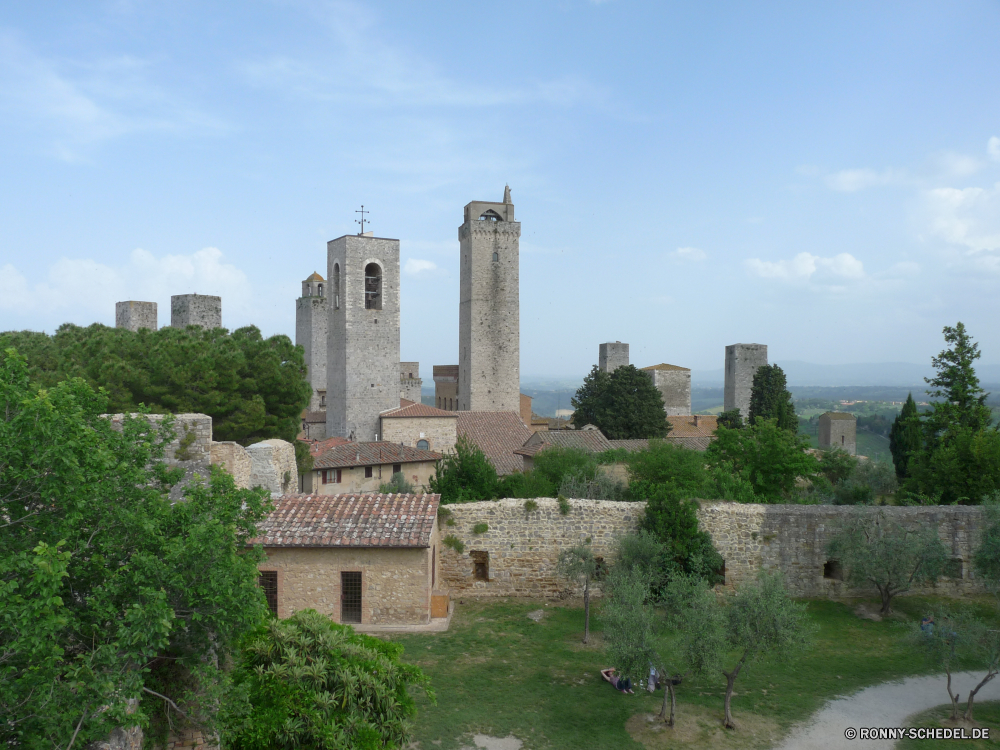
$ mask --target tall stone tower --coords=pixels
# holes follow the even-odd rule
[[[629,356],[629,343],[615,342],[600,343],[599,348],[599,360],[598,367],[600,371],[610,374],[619,367],[628,365],[630,361]]]
[[[329,312],[327,386],[327,437],[339,436],[359,441],[376,440],[380,412],[400,406],[400,289],[399,240],[378,238],[367,235],[346,235],[328,242],[327,306]]]
[[[116,303],[116,328],[123,328],[133,331],[138,331],[141,327],[153,331],[157,331],[157,303],[141,301],[124,301]]]
[[[221,316],[221,297],[208,295],[188,294],[190,295],[171,295],[171,327],[184,328],[190,325],[194,325],[209,329],[222,327]]]
[[[734,344],[726,347],[725,354],[724,410],[728,411],[738,407],[744,420],[749,419],[749,409],[754,375],[760,367],[768,364],[767,353],[767,345],[755,344]]]
[[[328,315],[326,291],[326,283],[322,276],[315,272],[302,282],[302,296],[296,300],[296,329],[295,344],[303,347],[308,379],[314,391],[307,409],[311,411],[326,410],[327,378],[327,339]]]
[[[519,414],[520,402],[519,373],[519,249],[520,223],[516,221],[508,186],[502,203],[472,201],[464,209],[464,222],[458,229],[460,244],[460,295],[458,409],[478,411],[512,411]]]

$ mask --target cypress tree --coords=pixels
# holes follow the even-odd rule
[[[897,477],[902,480],[908,476],[908,466],[911,455],[920,450],[922,443],[920,422],[916,403],[910,393],[900,413],[894,421],[890,431],[890,451],[892,455]]]
[[[798,420],[783,370],[777,365],[764,365],[759,368],[754,376],[749,409],[749,422],[752,426],[759,420],[776,419],[778,427],[794,432],[798,432]]]

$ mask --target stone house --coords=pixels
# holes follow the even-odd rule
[[[819,417],[818,442],[820,448],[840,448],[853,456],[857,454],[856,431],[857,419],[855,415],[849,413],[835,412],[826,412]]]
[[[401,400],[401,407],[383,412],[380,416],[380,435],[383,441],[401,444],[424,450],[430,450],[441,453],[453,451],[457,438],[457,413],[406,400]]]
[[[447,596],[433,594],[441,576],[440,566],[441,550],[437,517],[440,495],[383,495],[379,494],[297,495],[281,496],[268,518],[260,525],[260,536],[250,543],[263,545],[268,560],[260,564],[260,582],[273,613],[284,619],[299,610],[312,608],[339,623],[351,623],[363,631],[429,623],[434,615],[447,616]]]
[[[313,470],[302,477],[301,488],[304,493],[318,495],[330,495],[362,492],[377,492],[382,484],[389,482],[394,474],[401,473],[417,488],[425,489],[442,454],[435,452],[389,442],[380,441],[363,443],[347,442],[329,448],[314,459]]]
[[[460,411],[457,415],[457,430],[459,436],[464,436],[482,450],[501,476],[523,470],[524,464],[522,456],[516,453],[533,434],[530,428],[526,426],[517,412],[509,411],[488,412],[484,411]]]

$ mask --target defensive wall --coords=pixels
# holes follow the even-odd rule
[[[724,560],[725,586],[737,588],[756,577],[759,570],[782,572],[791,595],[802,597],[836,597],[873,594],[875,589],[848,589],[838,562],[829,559],[825,548],[842,523],[849,517],[880,512],[909,528],[934,527],[951,558],[947,572],[935,584],[914,588],[910,593],[931,593],[957,596],[984,591],[972,570],[971,559],[980,537],[984,517],[979,507],[959,506],[888,507],[811,505],[768,505],[702,501],[697,515]],[[570,513],[561,515],[556,499],[536,499],[537,510],[526,511],[525,500],[506,499],[497,501],[441,506],[451,513],[440,518],[442,538],[452,534],[465,545],[461,555],[446,545],[442,550],[442,577],[452,596],[489,597],[511,596],[556,597],[579,593],[579,588],[558,575],[556,568],[560,552],[589,539],[595,556],[612,561],[615,537],[637,529],[645,504],[587,500],[570,500]],[[480,566],[484,559],[488,565],[488,580],[484,580]],[[474,526],[486,523],[489,529],[476,535]]]

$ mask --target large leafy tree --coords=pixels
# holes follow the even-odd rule
[[[894,421],[889,434],[890,448],[897,476],[901,480],[909,476],[908,466],[911,456],[920,450],[922,443],[922,432],[916,403],[910,392],[899,414]]]
[[[719,427],[716,432],[716,439],[709,447],[707,454],[709,463],[717,469],[738,477],[749,485],[758,502],[781,502],[791,495],[798,478],[810,479],[818,473],[820,468],[819,462],[810,454],[806,452],[807,442],[805,438],[778,426],[776,419],[761,419],[748,427],[738,430]]]
[[[176,721],[180,710],[211,727],[212,706],[226,680],[215,664],[224,663],[239,634],[258,622],[267,609],[256,583],[261,552],[246,548],[266,510],[263,490],[237,490],[228,474],[215,473],[208,484],[190,486],[183,502],[171,503],[165,492],[178,477],[160,462],[168,433],[142,418],[127,418],[118,432],[106,417],[108,399],[77,378],[40,389],[29,380],[26,362],[11,349],[0,356],[0,736],[4,744],[27,748],[76,747],[106,736],[112,727],[170,715]],[[138,713],[129,714],[130,700],[141,698]]]
[[[780,428],[794,432],[798,431],[798,421],[790,393],[787,388],[786,376],[779,365],[764,365],[757,369],[753,380],[749,410],[749,423],[753,424],[760,420],[774,419]]]
[[[572,404],[575,410],[573,420],[578,428],[592,423],[611,439],[631,439],[665,437],[670,429],[660,392],[647,374],[632,365],[616,368],[613,373],[607,374],[594,367],[572,400]]]
[[[437,462],[435,474],[430,477],[429,487],[432,492],[441,494],[441,503],[461,503],[496,499],[501,487],[501,483],[495,468],[481,449],[465,436],[459,436],[455,446],[455,451],[447,454]]]

